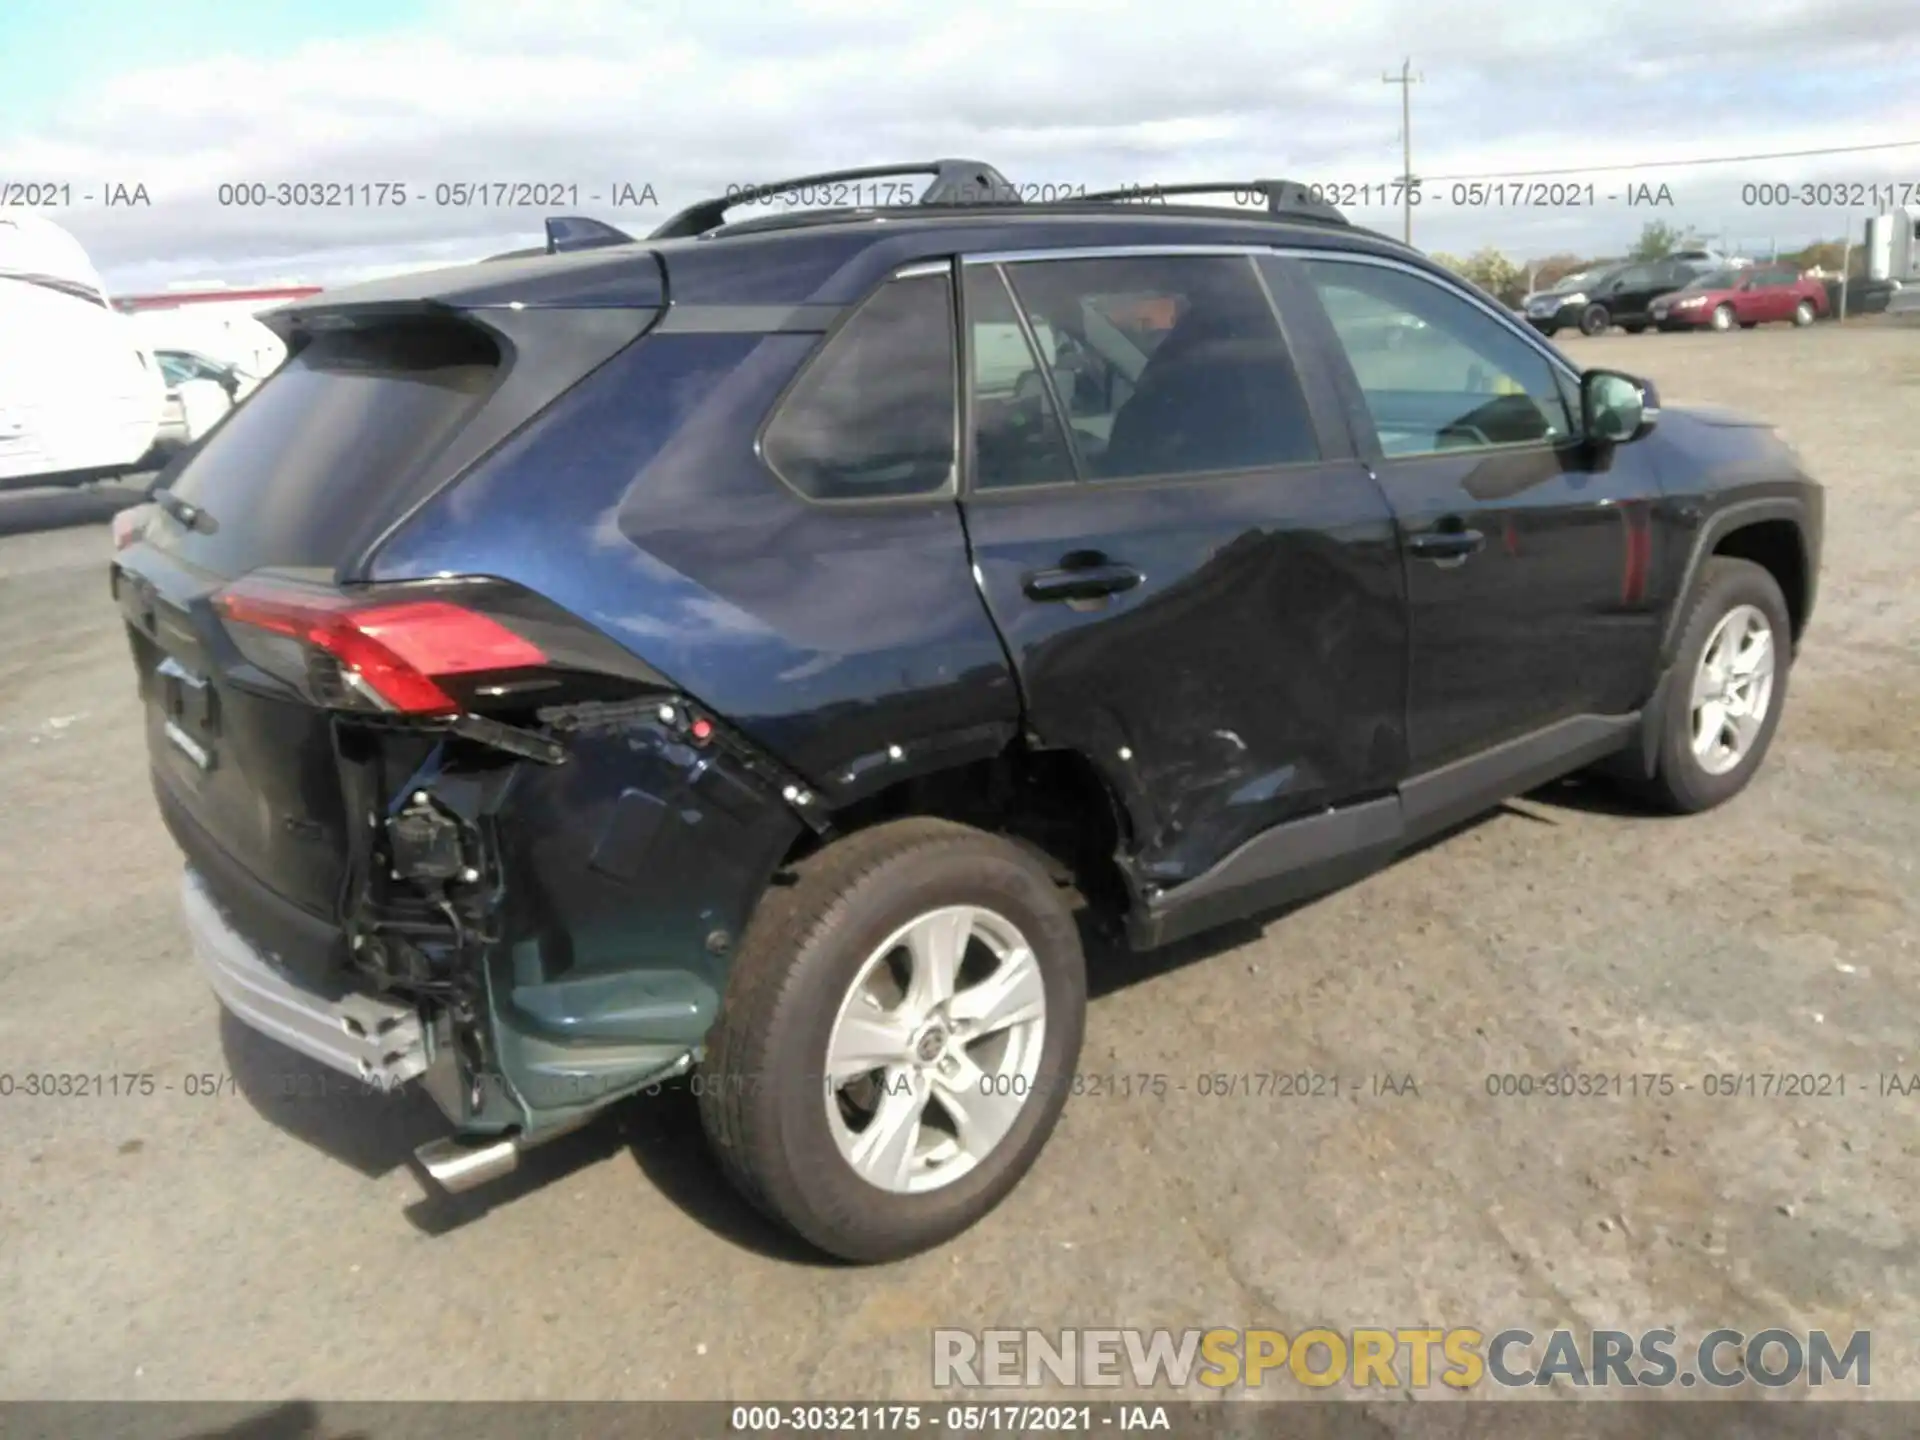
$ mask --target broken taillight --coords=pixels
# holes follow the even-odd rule
[[[376,707],[415,716],[453,715],[462,707],[438,682],[448,677],[513,670],[546,664],[547,656],[538,646],[488,616],[441,597],[377,601],[257,578],[237,581],[215,596],[215,607],[234,631],[236,642],[257,663],[289,680],[299,680],[269,650],[246,644],[245,630],[286,638],[332,659],[345,691]]]

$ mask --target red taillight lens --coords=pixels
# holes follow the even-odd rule
[[[547,657],[539,647],[485,615],[440,598],[368,603],[346,596],[253,580],[241,580],[218,594],[214,603],[227,621],[295,639],[335,658],[348,681],[386,707],[415,716],[456,714],[460,707],[436,681],[449,676],[509,670],[546,664]]]

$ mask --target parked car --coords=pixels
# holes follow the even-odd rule
[[[1582,327],[1585,333],[1598,334],[1606,328],[1604,307],[1593,307],[1590,319],[1592,329],[1583,328],[1583,320],[1588,314],[1592,292],[1628,266],[1622,264],[1598,267],[1566,277],[1547,289],[1531,293],[1523,299],[1521,309],[1527,322],[1549,337],[1564,328]]]
[[[466,1189],[622,1098],[685,1075],[722,1170],[766,1213],[831,1254],[869,1262],[928,1248],[979,1220],[1032,1166],[1076,1082],[1088,987],[1076,910],[1151,948],[1348,881],[1522,791],[1599,764],[1658,809],[1700,812],[1740,793],[1767,754],[1817,589],[1824,493],[1765,423],[1661,406],[1651,383],[1570,360],[1445,268],[1281,182],[1258,182],[1269,212],[1098,196],[1024,205],[990,166],[944,160],[918,204],[726,219],[732,198],[696,204],[646,237],[331,290],[277,314],[291,358],[183,464],[148,509],[117,525],[112,587],[130,632],[159,810],[187,859],[182,901],[201,967],[233,1015],[315,1060],[380,1086],[419,1079],[456,1132],[418,1152],[439,1184]],[[1240,976],[1215,975],[1225,1004],[1261,1003]]]
[[[1828,312],[1828,296],[1820,281],[1804,276],[1795,268],[1753,266],[1745,269],[1725,269],[1698,276],[1679,290],[1656,298],[1649,307],[1650,318],[1663,330],[1706,328],[1722,331],[1781,321],[1804,327]]]
[[[167,388],[158,433],[146,464],[159,465],[207,435],[233,406],[223,388],[212,379],[190,378],[170,382]]]
[[[189,380],[206,380],[217,384],[231,403],[236,403],[250,393],[259,383],[258,378],[237,365],[198,352],[175,349],[160,349],[153,352],[169,384],[176,385]]]
[[[1827,299],[1827,314],[1838,317],[1842,312],[1849,317],[1888,312],[1895,298],[1903,289],[1903,282],[1894,278],[1876,279],[1853,275],[1844,280],[1837,277],[1825,279],[1821,283]]]
[[[1653,323],[1651,308],[1656,298],[1684,287],[1707,268],[1699,260],[1671,258],[1628,265],[1608,277],[1604,283],[1597,286],[1581,319],[1582,333],[1596,335],[1617,324],[1629,333],[1640,333]]]

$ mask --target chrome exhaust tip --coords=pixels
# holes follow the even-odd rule
[[[465,1192],[511,1173],[517,1167],[521,1146],[516,1137],[481,1142],[457,1137],[443,1137],[423,1144],[416,1149],[415,1158],[441,1188],[451,1193]]]

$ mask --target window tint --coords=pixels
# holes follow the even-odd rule
[[[937,492],[947,485],[953,470],[956,390],[950,279],[944,273],[891,280],[865,302],[813,358],[765,434],[764,457],[795,488],[816,499],[835,500],[897,497]]]
[[[1359,383],[1384,452],[1390,456],[1564,439],[1573,431],[1569,411],[1553,367],[1533,346],[1484,311],[1439,284],[1403,271],[1353,263],[1303,262]]]
[[[972,415],[974,446],[971,483],[980,490],[1075,480],[1074,464],[1038,359],[1024,332],[998,267],[968,266],[964,283],[973,386]],[[1060,395],[1074,397],[1078,374],[1070,369],[1056,368],[1051,378]],[[1036,326],[1035,339],[1050,356],[1058,351],[1059,339],[1048,325]]]
[[[462,323],[403,321],[367,330],[320,334],[298,352],[218,427],[175,477],[170,489],[218,522],[208,531],[181,531],[178,542],[201,565],[225,574],[262,565],[333,566],[380,505],[463,427],[497,378],[498,350],[483,333]]]
[[[1014,295],[1041,343],[1082,474],[1089,479],[1194,474],[1311,461],[1320,455],[1306,402],[1272,307],[1250,261],[1242,256],[1173,256],[1036,261],[1004,267]]]

